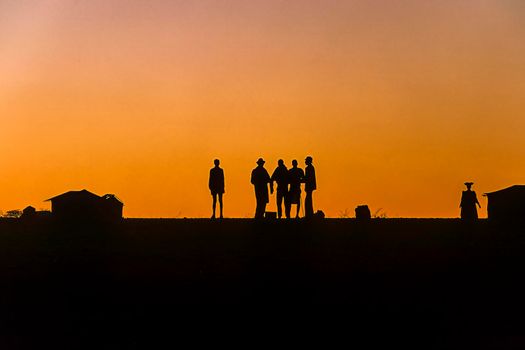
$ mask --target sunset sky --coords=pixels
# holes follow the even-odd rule
[[[353,216],[356,205],[368,204],[373,212],[380,209],[390,217],[457,217],[463,182],[471,179],[483,207],[479,215],[486,216],[486,200],[480,194],[525,182],[525,2],[521,0],[409,1],[383,0],[340,1],[320,0],[181,1],[139,0],[0,0],[0,210],[20,209],[28,205],[49,209],[46,199],[69,190],[87,189],[100,195],[112,192],[123,200],[125,217],[210,217],[212,200],[206,184],[214,158],[220,158],[226,175],[225,215],[229,217],[252,217],[256,204],[249,178],[257,158],[263,157],[270,173],[281,157],[289,167],[292,159],[297,159],[303,168],[305,155],[313,156],[319,189],[314,193],[314,206],[334,218],[346,211]],[[276,210],[274,197],[268,210]]]

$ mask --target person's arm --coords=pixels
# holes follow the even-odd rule
[[[273,194],[273,182],[268,172],[266,170],[266,182],[269,183],[270,187],[270,193]]]
[[[210,192],[212,189],[212,172],[210,169],[209,181],[208,185]]]
[[[277,174],[277,168],[272,174],[270,178],[270,184],[271,188],[273,188],[273,184],[275,180],[276,181],[278,175]]]
[[[476,194],[474,194],[476,203],[477,204],[480,209],[481,207],[481,206],[477,198]]]

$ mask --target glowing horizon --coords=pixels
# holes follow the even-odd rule
[[[525,182],[525,141],[523,137],[525,101],[525,7],[518,1],[366,1],[198,1],[85,1],[0,1],[0,144],[3,154],[0,163],[0,210],[21,209],[28,205],[48,209],[45,199],[67,191],[85,189],[100,195],[111,192],[123,200],[125,217],[210,217],[212,200],[207,188],[208,172],[218,157],[226,176],[225,213],[226,217],[252,217],[256,203],[249,177],[258,157],[263,157],[270,174],[281,157],[288,167],[295,158],[304,169],[304,157],[313,155],[319,188],[314,194],[314,207],[335,218],[346,210],[353,216],[355,206],[368,203],[373,213],[380,208],[390,217],[459,217],[459,199],[465,181],[472,180],[481,204],[480,217],[486,217],[486,201],[481,194]],[[268,209],[275,210],[274,196]]]

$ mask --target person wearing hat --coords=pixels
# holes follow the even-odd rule
[[[305,168],[305,174],[304,179],[306,196],[305,197],[305,217],[310,218],[314,216],[313,203],[313,191],[316,190],[316,180],[315,169],[312,164],[313,160],[311,156],[307,156],[305,160],[306,167]]]
[[[211,193],[213,200],[212,209],[213,207],[213,213],[211,218],[215,219],[216,215],[216,211],[217,197],[219,202],[220,210],[220,218],[223,219],[223,195],[225,192],[224,187],[225,189],[224,180],[224,174],[223,169],[219,167],[220,163],[220,159],[214,159],[214,167],[210,170],[209,177],[209,189]]]
[[[461,219],[468,220],[473,220],[478,219],[478,215],[477,211],[476,204],[481,208],[481,206],[478,200],[475,192],[470,189],[474,183],[472,182],[465,182],[467,190],[463,191],[462,194],[460,206],[461,208]]]
[[[251,182],[254,186],[256,201],[257,205],[256,206],[255,218],[258,219],[264,217],[266,206],[269,201],[268,184],[270,184],[270,192],[273,193],[273,184],[271,180],[270,176],[264,166],[265,161],[261,157],[257,161],[257,167],[252,170],[251,177]]]

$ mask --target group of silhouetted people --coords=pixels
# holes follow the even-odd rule
[[[313,205],[313,191],[316,190],[316,180],[315,169],[312,163],[312,157],[308,156],[305,160],[306,165],[305,170],[299,168],[297,160],[292,160],[292,168],[288,169],[281,158],[278,162],[278,164],[271,177],[264,167],[265,161],[261,158],[258,159],[256,168],[252,170],[251,178],[251,182],[254,186],[257,205],[256,206],[255,218],[263,218],[266,210],[266,206],[269,201],[268,184],[270,189],[270,194],[274,193],[274,181],[277,185],[277,192],[276,197],[278,218],[282,218],[282,205],[284,201],[286,218],[291,218],[291,205],[296,205],[296,217],[298,219],[301,205],[301,184],[305,184],[305,190],[306,194],[305,201],[305,217],[310,218],[314,216]]]
[[[261,157],[257,161],[257,167],[251,172],[251,182],[254,186],[256,201],[256,205],[255,218],[262,218],[265,216],[266,206],[269,202],[270,194],[274,193],[274,181],[277,185],[276,196],[278,218],[282,218],[283,214],[282,207],[284,201],[285,213],[286,218],[291,218],[291,206],[296,204],[296,213],[295,217],[298,218],[301,206],[301,184],[305,184],[304,189],[306,193],[305,200],[305,217],[310,218],[314,216],[313,203],[313,191],[317,189],[316,180],[315,169],[312,163],[312,157],[308,156],[305,160],[305,170],[299,168],[297,160],[292,160],[292,168],[288,169],[281,158],[278,162],[278,165],[271,177],[264,167],[265,162]],[[219,167],[220,161],[216,158],[214,161],[215,166],[210,170],[209,183],[209,187],[213,200],[213,210],[212,219],[216,218],[216,208],[218,199],[220,210],[220,218],[223,218],[223,202],[222,198],[224,193],[224,171]]]
[[[305,160],[305,170],[299,168],[297,160],[292,160],[292,166],[289,170],[282,159],[278,159],[278,164],[271,176],[264,167],[265,161],[261,157],[257,161],[257,167],[251,172],[251,182],[254,186],[256,201],[255,218],[264,218],[266,211],[266,206],[269,202],[270,194],[274,193],[274,181],[277,185],[276,194],[277,215],[281,219],[283,215],[282,205],[284,201],[285,217],[290,219],[292,205],[296,206],[295,218],[299,218],[302,191],[301,186],[304,182],[305,198],[305,217],[310,218],[314,216],[313,203],[313,191],[317,189],[315,169],[312,163],[312,157],[308,156]],[[225,190],[223,169],[219,167],[221,161],[214,159],[215,166],[210,170],[209,187],[213,200],[213,210],[212,219],[216,219],[216,207],[218,200],[220,209],[220,218],[223,218],[223,196]],[[463,191],[460,204],[461,212],[461,218],[465,220],[473,220],[478,219],[477,206],[481,207],[475,192],[471,189],[474,182],[464,182],[467,189]]]

